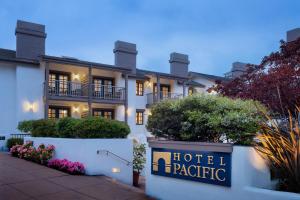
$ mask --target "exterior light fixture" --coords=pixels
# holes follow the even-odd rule
[[[78,113],[79,111],[79,107],[73,107],[73,112],[74,112]]]
[[[73,80],[80,80],[80,74],[73,74]]]
[[[23,104],[23,110],[26,112],[37,112],[38,108],[38,103],[34,102],[25,101]]]
[[[112,167],[112,173],[120,173],[120,168],[118,168],[114,167],[113,169]]]

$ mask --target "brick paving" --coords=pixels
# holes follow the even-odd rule
[[[12,157],[8,154],[4,153],[0,153],[0,200],[78,200],[134,200],[151,199],[144,194],[143,190],[123,184],[105,176],[74,176],[27,161]]]

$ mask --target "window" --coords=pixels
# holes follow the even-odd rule
[[[107,119],[114,119],[114,110],[110,109],[93,109],[93,116],[98,117],[103,117]]]
[[[64,95],[68,94],[69,84],[70,78],[70,74],[63,72],[50,71],[49,76],[49,82],[48,84],[50,93],[53,93],[59,95]]]
[[[194,93],[194,89],[191,87],[189,87],[188,90],[188,94],[189,96],[193,94]]]
[[[103,98],[107,97],[106,98],[110,97],[111,99],[113,92],[113,87],[114,83],[113,79],[110,78],[94,77],[93,81],[94,85],[94,96]]]
[[[51,119],[56,119],[60,118],[69,117],[70,115],[70,108],[68,107],[61,107],[53,106],[49,106],[48,113],[48,118]]]
[[[170,95],[170,85],[160,84],[160,98],[163,99],[168,99],[166,98],[170,97],[171,93]],[[157,85],[155,82],[154,87],[154,92],[156,96],[157,94]]]
[[[139,96],[143,96],[144,90],[144,85],[142,81],[136,81],[136,95]]]
[[[143,120],[144,122],[143,118],[144,114],[144,110],[136,110],[136,125],[143,125]]]

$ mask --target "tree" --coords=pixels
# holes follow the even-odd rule
[[[299,39],[291,42],[287,42],[281,41],[281,45],[279,51],[271,53],[269,56],[264,57],[259,65],[248,65],[248,69],[246,73],[240,77],[234,79],[227,82],[219,82],[214,89],[221,94],[233,98],[251,99],[259,101],[275,112],[287,114],[284,110],[294,110],[300,99],[300,37]]]
[[[238,99],[234,100],[227,97],[222,97],[213,95],[197,94],[178,100],[166,100],[154,105],[151,109],[151,114],[148,119],[147,128],[154,135],[158,137],[162,137],[174,140],[209,142],[223,142],[227,141],[237,144],[248,145],[252,143],[253,136],[255,135],[259,128],[258,123],[261,119],[258,107],[263,109],[259,103],[255,104],[254,102],[249,100],[245,101]]]

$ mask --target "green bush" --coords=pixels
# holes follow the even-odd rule
[[[59,136],[59,137],[66,138],[72,138],[76,137],[76,127],[80,120],[78,119],[67,117],[68,118],[63,118],[59,120],[58,119],[57,126],[57,132]]]
[[[261,119],[261,115],[257,107],[263,108],[260,104],[252,101],[245,101],[238,99],[234,100],[226,97],[200,94],[201,95],[194,95],[177,101],[171,100],[167,101],[163,101],[155,105],[151,109],[151,114],[148,119],[147,129],[152,132],[155,136],[176,140],[191,141],[214,142],[219,142],[228,141],[236,144],[247,145],[251,144],[254,137],[259,128],[258,124]]]
[[[18,127],[17,127],[20,131],[28,133],[31,133],[32,129],[32,124],[34,120],[24,120],[26,121],[22,121],[18,123]]]
[[[36,120],[32,120],[32,127],[30,131],[33,137],[50,137],[73,138],[125,138],[130,132],[129,126],[126,123],[115,120],[111,120],[100,117],[88,117],[90,118],[79,119],[69,118],[65,118],[57,120],[49,120],[44,119]],[[26,123],[26,121],[20,122],[20,124]]]
[[[21,138],[9,138],[6,143],[7,148],[9,149],[13,146],[18,145],[22,145],[24,142],[25,141]]]
[[[56,137],[58,136],[57,131],[56,121],[51,119],[40,119],[38,120],[33,120],[32,124],[32,128],[31,135],[34,137]]]
[[[77,136],[80,138],[125,138],[130,132],[128,125],[123,122],[118,121],[114,120],[111,120],[100,117],[88,117],[90,118],[81,119],[77,125],[76,128],[77,132]]]

